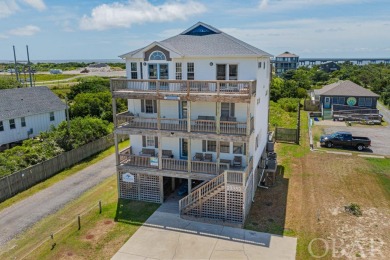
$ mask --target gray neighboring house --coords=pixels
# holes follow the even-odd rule
[[[0,90],[0,146],[8,145],[8,144],[21,141],[36,136],[41,132],[50,130],[51,125],[57,126],[60,123],[65,120],[65,112],[66,106],[51,90],[46,87],[35,87],[31,88],[21,88]]]
[[[379,96],[371,91],[351,81],[347,80],[345,81],[339,81],[335,83],[324,86],[322,89],[317,89],[312,92],[312,99],[319,100],[322,111],[331,110],[336,111],[345,110],[368,109],[376,109],[377,103]]]
[[[282,76],[281,75],[289,70],[296,70],[298,67],[299,60],[299,56],[289,52],[287,51],[275,57],[274,65],[275,67],[275,72],[278,76]]]

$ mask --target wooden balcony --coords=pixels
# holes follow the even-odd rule
[[[131,148],[129,148],[124,150],[119,153],[119,163],[122,165],[139,167],[150,168],[165,170],[179,171],[184,172],[203,173],[217,175],[217,174],[229,169],[230,165],[227,163],[219,163],[219,168],[217,162],[193,161],[184,160],[168,158],[161,158],[162,162],[161,168],[156,161],[153,161],[158,157],[141,156],[131,154]],[[192,167],[188,168],[188,163],[190,163]]]
[[[247,135],[247,122],[225,121],[219,121],[219,128],[216,120],[189,120],[185,119],[149,118],[143,118],[134,116],[130,113],[126,112],[116,115],[117,123],[117,127],[124,128],[153,129],[151,130],[183,131],[186,132],[211,133],[215,133],[237,135]],[[252,117],[250,121],[250,133],[252,133],[254,129],[254,118]],[[190,122],[190,126],[188,128],[188,122]]]
[[[228,101],[230,97],[238,101],[250,102],[250,97],[256,94],[256,80],[242,81],[229,81],[213,80],[209,81],[189,80],[150,80],[128,79],[111,79],[111,90],[114,98],[141,98],[146,96],[144,95],[155,95],[159,98],[164,99],[170,99],[166,97],[186,97],[185,100],[204,100],[208,97],[212,100],[218,99]]]

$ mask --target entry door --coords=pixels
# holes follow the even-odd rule
[[[149,71],[148,72],[149,79],[154,80],[165,80],[169,78],[168,64],[149,64],[148,67]],[[160,89],[164,90],[164,89],[168,88],[168,83],[161,82],[160,85]],[[150,88],[153,89],[157,88],[156,87],[156,84],[153,82],[150,83]]]
[[[181,139],[180,140],[180,158],[183,159],[188,159],[188,139],[183,139],[185,138]]]
[[[330,101],[330,97],[325,97],[324,103],[324,107],[325,109],[329,109],[331,106]]]

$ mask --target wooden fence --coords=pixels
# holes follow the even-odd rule
[[[49,178],[56,174],[62,170],[72,166],[77,163],[90,156],[108,148],[114,144],[113,134],[109,135],[70,151],[61,154],[43,162],[32,166],[4,177],[0,179],[0,202],[1,202],[35,185],[36,184]]]

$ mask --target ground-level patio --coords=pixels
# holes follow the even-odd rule
[[[116,260],[123,259],[295,259],[297,239],[290,237],[286,237],[219,225],[191,221],[179,218],[178,210],[178,198],[176,194],[172,194],[162,205],[147,221],[125,244],[114,256],[112,259]]]

